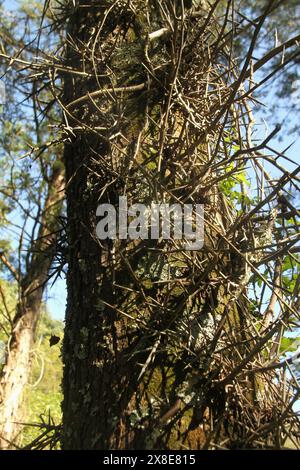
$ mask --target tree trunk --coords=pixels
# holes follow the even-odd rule
[[[22,400],[24,388],[28,382],[30,372],[31,352],[34,342],[37,323],[40,315],[42,299],[54,254],[58,227],[58,218],[61,208],[61,202],[63,194],[64,178],[62,170],[58,168],[53,171],[53,175],[49,182],[48,192],[40,221],[40,226],[37,240],[32,248],[32,257],[26,274],[20,281],[20,298],[13,324],[13,332],[7,346],[6,360],[0,377],[0,448],[3,450],[11,448],[17,443],[20,430],[20,422],[22,422]]]
[[[222,442],[225,433],[229,448],[239,441],[248,428],[239,424],[242,403],[230,394],[224,381],[228,359],[244,357],[247,353],[241,325],[246,324],[241,297],[247,278],[244,259],[223,240],[233,211],[213,181],[215,175],[207,167],[210,157],[208,137],[222,104],[217,95],[210,101],[205,101],[207,80],[224,85],[216,67],[217,56],[208,52],[208,37],[213,37],[215,25],[203,20],[203,8],[195,16],[181,10],[182,2],[136,1],[126,3],[105,2],[105,6],[90,6],[81,1],[70,19],[67,64],[71,69],[85,72],[84,79],[79,73],[65,77],[65,104],[68,117],[68,129],[73,128],[65,148],[69,248],[68,295],[63,357],[64,362],[63,449],[187,449],[206,448],[212,442]],[[96,209],[100,203],[110,203],[117,207],[119,195],[126,195],[130,201],[148,204],[154,202],[205,203],[207,220],[204,249],[196,252],[185,251],[182,243],[172,240],[133,240],[98,241],[96,234]],[[231,352],[225,331],[235,331],[234,342],[238,351]],[[228,410],[228,402],[232,404],[234,416]]]

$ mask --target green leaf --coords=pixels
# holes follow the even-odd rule
[[[294,338],[287,337],[283,337],[281,340],[280,345],[280,351],[281,353],[290,352],[295,352],[298,348],[300,344],[300,337]]]

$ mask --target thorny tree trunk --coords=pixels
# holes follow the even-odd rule
[[[232,393],[231,383],[224,382],[231,361],[242,359],[249,352],[245,340],[247,323],[243,296],[248,277],[243,257],[229,246],[221,236],[232,222],[232,210],[214,182],[214,175],[207,166],[210,159],[209,134],[219,129],[217,118],[221,105],[217,89],[209,102],[204,100],[208,92],[207,81],[223,89],[225,85],[218,76],[217,53],[209,54],[207,41],[214,36],[214,29],[210,32],[200,13],[183,22],[180,7],[173,8],[174,2],[146,1],[92,3],[80,0],[70,18],[66,64],[75,72],[65,79],[66,132],[72,128],[65,150],[69,247],[68,294],[64,347],[63,412],[63,432],[62,445],[64,449],[203,448],[225,441],[227,448],[242,445],[254,421],[252,404],[261,398],[251,377],[244,376],[239,385],[244,392],[237,396]],[[182,245],[162,240],[100,242],[96,237],[96,208],[101,202],[118,205],[118,195],[127,195],[131,202],[205,202],[207,223],[204,249],[194,254],[183,250]],[[220,333],[235,331],[235,351],[230,353],[230,339]],[[243,408],[248,406],[247,425],[241,425]],[[241,234],[235,233],[233,241],[241,248]]]
[[[58,216],[60,212],[62,196],[63,196],[64,177],[61,168],[53,169],[53,175],[49,182],[49,187],[42,215],[39,221],[40,227],[37,240],[32,248],[32,257],[26,274],[20,281],[20,298],[15,317],[13,321],[12,334],[7,346],[6,361],[0,377],[0,446],[2,450],[13,448],[18,439],[20,428],[19,424],[22,420],[22,400],[24,388],[28,382],[30,372],[31,352],[34,342],[37,323],[40,315],[43,294],[55,251],[56,235],[58,228]]]

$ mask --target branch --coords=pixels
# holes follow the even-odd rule
[[[87,94],[77,99],[66,105],[66,107],[68,110],[71,108],[92,98],[98,97],[103,95],[106,93],[123,93],[121,92],[129,93],[131,92],[145,90],[147,87],[147,83],[143,83],[139,84],[126,87],[108,88],[101,89]]]
[[[277,55],[289,48],[295,45],[299,46],[300,38],[300,34],[297,35],[278,46],[274,48],[266,54],[253,65],[253,67],[246,72],[244,79],[246,79],[250,77],[253,72],[255,72],[268,62]]]
[[[20,282],[21,278],[21,277],[17,271],[14,267],[8,260],[5,255],[4,252],[0,252],[0,258],[3,263],[9,270],[18,283]]]

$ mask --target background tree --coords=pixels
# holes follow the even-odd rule
[[[4,308],[1,319],[2,330],[6,335],[6,353],[0,379],[0,447],[4,449],[16,443],[20,429],[19,424],[22,420],[22,401],[24,388],[28,381],[30,372],[31,356],[37,325],[41,310],[43,296],[55,255],[57,236],[60,229],[60,216],[62,205],[64,182],[63,165],[59,158],[59,148],[53,149],[50,125],[55,124],[55,112],[48,108],[42,110],[48,94],[41,91],[38,98],[36,92],[39,88],[38,81],[29,81],[25,63],[19,63],[17,69],[8,68],[4,79],[6,83],[6,101],[1,117],[1,161],[2,169],[0,194],[2,203],[2,232],[4,240],[11,240],[10,244],[3,245],[0,255],[3,276],[14,283],[18,298],[15,310],[8,309],[5,290],[0,290]],[[6,18],[3,11],[1,33],[3,58],[27,44],[26,51],[27,59],[37,52],[32,43],[34,31],[37,23],[37,16],[29,17],[28,12],[21,9],[17,15]],[[21,36],[16,30],[22,25]],[[30,158],[24,158],[25,148],[27,153]],[[47,122],[44,118],[47,113]],[[51,144],[44,143],[48,140]]]

